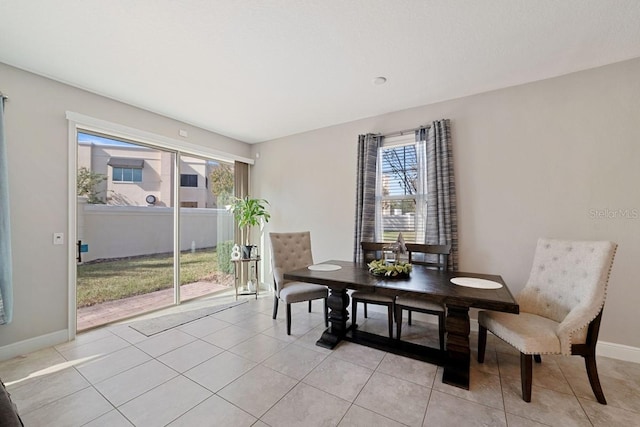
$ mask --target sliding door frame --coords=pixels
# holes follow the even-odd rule
[[[76,251],[77,229],[77,137],[78,131],[94,132],[142,144],[153,148],[167,150],[175,153],[174,160],[174,168],[175,172],[173,183],[174,189],[179,188],[180,180],[180,173],[179,164],[181,155],[191,155],[209,158],[229,162],[240,161],[251,165],[255,164],[252,159],[228,153],[215,149],[118,124],[95,118],[78,113],[67,111],[66,116],[68,123],[68,217],[67,233],[68,267],[68,340],[74,340],[77,330],[77,297],[76,293],[77,271]],[[180,206],[174,206],[173,224],[174,228],[173,238],[174,258],[174,305],[180,300],[180,287],[175,284],[179,283],[180,265],[179,259],[180,255]]]

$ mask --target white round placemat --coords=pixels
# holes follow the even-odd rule
[[[308,266],[308,269],[314,271],[331,271],[340,270],[342,267],[338,265],[330,264],[314,264],[316,265],[312,265]]]
[[[504,286],[500,283],[484,279],[468,277],[456,277],[449,280],[454,284],[467,287],[482,289],[498,289]]]

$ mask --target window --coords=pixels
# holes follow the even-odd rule
[[[198,187],[198,175],[196,174],[181,174],[180,179],[181,177],[181,187]]]
[[[112,167],[112,178],[113,182],[142,182],[142,169],[140,168]]]
[[[142,182],[142,169],[144,166],[144,159],[136,158],[110,157],[107,165],[112,167],[112,182]],[[125,143],[119,143],[121,147]]]
[[[423,243],[424,239],[424,228],[426,213],[426,175],[424,142],[417,143],[413,141],[414,137],[410,135],[387,140],[379,150],[378,158],[376,192],[376,239],[384,241],[395,241],[399,233],[403,234],[405,241]]]

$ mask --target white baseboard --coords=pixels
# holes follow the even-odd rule
[[[17,356],[22,355],[56,345],[63,343],[68,341],[68,336],[69,332],[65,329],[44,335],[0,347],[0,361],[7,360]]]
[[[601,341],[598,341],[596,352],[597,356],[603,356],[636,363],[640,363],[640,348],[620,344]]]

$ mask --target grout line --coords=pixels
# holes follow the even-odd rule
[[[500,392],[503,405],[503,412],[505,421],[505,425],[508,427],[507,407],[505,399],[505,391],[503,385],[503,380],[502,375],[500,369],[500,364],[496,349],[494,348],[492,349],[496,361],[496,365],[498,369],[498,375],[500,388]],[[485,347],[485,356],[487,352]],[[487,359],[486,356],[485,359],[485,363]]]
[[[350,403],[347,409],[340,419],[340,423],[344,419],[346,415],[354,406],[361,407],[355,404],[355,402],[369,383],[382,364],[382,363],[389,353],[385,353],[381,360],[377,362],[376,367],[372,369],[336,355],[334,351],[328,352],[315,352],[323,357],[321,361],[317,364],[300,380],[289,376],[264,365],[265,361],[294,344],[307,350],[314,351],[306,345],[301,344],[301,340],[316,328],[312,328],[297,338],[293,341],[286,341],[264,334],[264,331],[257,333],[227,349],[220,347],[203,339],[205,337],[199,337],[189,334],[194,340],[177,348],[170,350],[155,357],[138,347],[139,344],[153,337],[141,341],[135,344],[130,342],[116,333],[110,330],[105,325],[105,330],[109,333],[103,337],[78,345],[77,348],[88,345],[94,344],[108,338],[116,337],[123,340],[128,345],[105,354],[107,356],[113,355],[121,351],[131,348],[138,350],[147,355],[150,359],[112,375],[96,383],[95,384],[82,374],[76,365],[71,366],[89,385],[66,395],[33,410],[36,410],[42,408],[59,400],[73,395],[90,387],[94,389],[112,408],[112,409],[94,419],[97,419],[105,415],[114,409],[125,419],[129,420],[118,408],[139,397],[181,376],[185,379],[194,383],[211,393],[211,395],[200,402],[177,417],[176,419],[182,416],[200,405],[212,396],[216,396],[224,400],[257,420],[254,424],[260,422],[265,422],[261,418],[271,410],[297,387],[303,384],[307,387],[310,387],[345,402]],[[226,352],[250,361],[255,364],[252,368],[222,387],[216,392],[209,389],[198,382],[177,371],[170,366],[159,360],[158,358],[172,351],[178,350],[198,340],[214,346],[222,350],[221,352],[194,366],[188,369],[192,369]],[[296,382],[287,392],[263,413],[261,417],[256,417],[243,409],[228,401],[218,394],[218,392],[233,383],[244,377],[257,368],[259,365],[292,379]],[[95,385],[140,366],[151,361],[156,361],[165,366],[176,374],[176,375],[156,385],[150,389],[122,403],[117,407],[110,401],[97,389]],[[332,356],[336,358],[365,368],[372,371],[372,373],[351,402],[333,394],[306,383],[304,381],[319,365],[323,363]],[[231,349],[259,335],[279,340],[286,345],[260,362],[255,362],[232,352]],[[507,415],[511,413],[507,411],[505,397],[505,390],[503,381],[508,380],[502,376],[500,369],[500,363],[498,353],[504,354],[493,347],[492,351],[494,355],[498,369],[498,375],[500,386],[500,391],[503,405],[505,421],[508,423]],[[590,423],[593,425],[593,423],[580,399],[576,394],[575,388],[571,384],[567,378],[567,374],[560,366],[555,359],[549,359],[547,363],[554,363],[560,369],[562,377],[569,385],[572,393],[562,393],[565,394],[572,395],[577,399],[580,406]],[[425,411],[423,415],[423,423],[425,422],[428,409],[433,395],[435,382],[438,379],[437,372],[430,387],[415,383],[420,386],[430,388],[430,393]],[[53,350],[66,362],[70,362],[74,360],[67,360],[63,353],[54,346],[52,346]],[[498,409],[493,407],[466,399],[462,397],[462,399],[493,409]],[[262,313],[262,311],[256,311],[252,308],[258,308],[258,305],[254,304],[251,308],[253,313]],[[525,419],[531,419],[522,415],[512,414]],[[390,419],[383,414],[372,411],[372,412],[384,417]],[[230,325],[237,326],[237,323],[232,323],[224,321]],[[72,345],[67,351],[75,349]],[[403,379],[391,374],[393,378]],[[322,323],[321,319],[317,325]],[[552,389],[546,389],[554,391],[561,393]],[[243,322],[241,318],[238,322]],[[218,332],[226,328],[216,331]],[[412,383],[412,381],[404,380]],[[445,391],[444,393],[450,394]],[[222,321],[221,319],[216,319]]]

